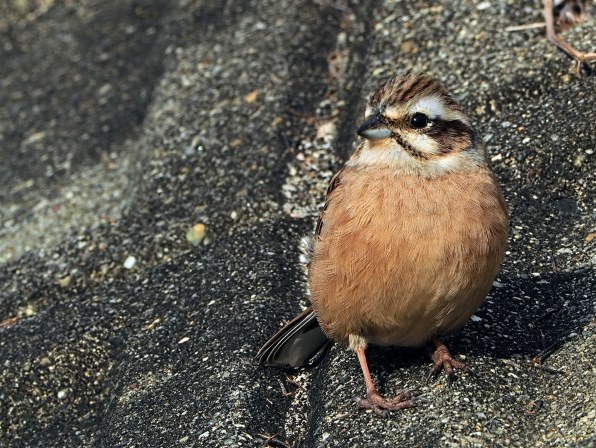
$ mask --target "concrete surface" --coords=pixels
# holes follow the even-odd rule
[[[544,40],[542,29],[506,33],[506,26],[541,21],[541,3],[461,1],[452,2],[235,0],[119,1],[24,0],[4,2],[0,7],[0,344],[0,446],[93,447],[348,446],[596,446],[596,293],[595,122],[596,76],[588,73],[577,79],[571,60]],[[425,349],[370,348],[371,369],[381,390],[390,395],[405,387],[422,390],[425,400],[420,406],[385,419],[356,409],[351,398],[365,393],[357,361],[345,347],[336,344],[316,368],[291,372],[257,366],[252,359],[258,347],[305,303],[303,275],[297,262],[299,238],[312,228],[328,179],[350,152],[367,95],[388,75],[410,68],[435,74],[470,112],[485,141],[513,215],[510,248],[495,287],[474,321],[449,339],[450,347],[476,370],[480,379],[463,376],[449,389],[443,376],[429,384],[425,379],[430,365]],[[581,49],[594,50],[594,19],[566,32],[565,37]],[[530,361],[547,347],[551,353],[539,369]]]

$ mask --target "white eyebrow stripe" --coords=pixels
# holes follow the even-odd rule
[[[431,95],[422,98],[415,103],[411,108],[412,113],[420,112],[425,114],[431,118],[439,118],[448,121],[452,121],[457,120],[461,121],[467,125],[470,126],[469,120],[467,116],[459,110],[455,110],[445,105],[443,99],[437,95]]]
[[[432,118],[446,118],[448,119],[447,115],[449,115],[448,110],[445,106],[442,100],[439,96],[435,95],[429,95],[431,96],[426,96],[417,101],[410,109],[413,113],[419,112],[423,113]]]

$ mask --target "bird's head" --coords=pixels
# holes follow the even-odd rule
[[[358,134],[364,139],[348,163],[352,165],[388,165],[407,172],[417,173],[431,176],[474,168],[486,163],[484,149],[477,141],[476,135],[469,118],[461,108],[440,84],[430,76],[407,73],[389,80],[372,95],[367,105],[364,121],[358,129]]]

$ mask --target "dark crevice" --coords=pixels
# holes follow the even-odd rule
[[[364,94],[363,87],[368,74],[369,49],[374,38],[373,28],[374,24],[373,17],[370,13],[374,5],[373,0],[361,2],[351,1],[349,5],[355,17],[351,33],[348,38],[350,43],[346,72],[342,78],[344,84],[340,86],[339,99],[345,103],[338,121],[338,131],[335,146],[339,165],[346,161],[351,153],[352,144],[354,140],[358,121],[361,120]],[[333,350],[331,350],[318,366],[314,368],[312,381],[309,393],[309,401],[312,405],[307,422],[307,428],[304,441],[295,441],[301,447],[309,448],[318,446],[320,427],[325,411],[324,404],[321,400],[327,388],[327,381],[332,363]]]
[[[344,78],[344,82],[340,90],[340,100],[345,102],[339,122],[336,143],[337,156],[341,164],[348,159],[352,151],[352,144],[356,136],[355,132],[358,123],[362,116],[363,105],[366,92],[363,92],[363,87],[368,76],[369,51],[375,38],[373,30],[374,24],[373,16],[370,12],[374,7],[374,2],[370,0],[361,2],[351,1],[350,6],[355,16],[354,25],[354,32],[349,38],[350,46],[348,66]]]
[[[320,399],[325,396],[325,392],[327,388],[327,379],[330,373],[331,363],[333,356],[333,350],[330,351],[313,372],[311,385],[309,393],[309,402],[313,405],[307,421],[307,428],[305,438],[300,446],[306,448],[314,448],[318,446],[317,439],[320,436],[319,431],[320,424],[324,416],[324,403]]]
[[[307,127],[307,118],[315,115],[317,105],[326,94],[328,87],[327,75],[328,71],[327,55],[333,51],[337,33],[340,29],[341,11],[315,2],[305,2],[287,13],[293,18],[288,22],[289,26],[283,33],[286,44],[284,49],[288,70],[285,95],[284,120],[286,128],[280,131],[274,146],[279,155],[273,169],[270,188],[278,197],[279,204],[286,200],[282,194],[282,186],[285,181],[288,162],[295,157],[295,151]],[[269,446],[273,446],[276,440],[284,441],[291,436],[283,433],[286,417],[291,401],[290,397],[275,393],[275,401],[273,405],[267,405],[260,396],[255,399],[263,404],[258,408],[251,405],[254,410],[250,424],[253,434],[277,436],[269,441]],[[269,378],[280,378],[280,373],[274,369],[268,369],[264,374]],[[296,279],[301,277],[300,266],[296,263],[290,265]],[[310,227],[310,220],[307,218],[300,223],[301,232]],[[294,307],[301,298],[297,295],[291,298]],[[301,440],[288,440],[296,446],[303,446]],[[270,409],[271,413],[263,413],[264,409]],[[316,408],[314,412],[320,412],[321,408]],[[297,254],[297,249],[291,253]]]

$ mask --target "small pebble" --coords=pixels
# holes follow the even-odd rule
[[[580,154],[576,156],[573,163],[574,167],[579,168],[581,168],[582,167],[584,162],[586,159],[586,154]]]
[[[137,260],[136,259],[134,256],[128,256],[124,262],[123,266],[127,269],[132,269],[135,265]]]
[[[194,247],[201,243],[204,239],[206,235],[206,225],[202,223],[197,223],[191,228],[187,231],[186,236],[187,241],[191,243]],[[231,219],[236,219],[233,215]]]
[[[62,287],[65,288],[69,287],[71,283],[71,277],[72,276],[68,275],[62,278],[57,281],[57,284]]]

